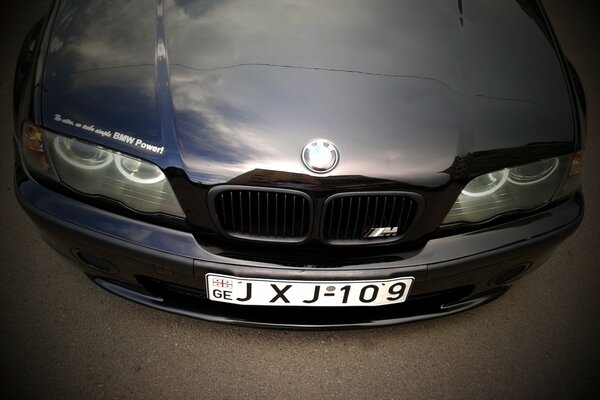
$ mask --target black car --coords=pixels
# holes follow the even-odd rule
[[[16,168],[15,185],[19,202],[54,249],[76,262],[95,283],[114,294],[155,308],[209,320],[261,326],[302,327],[342,327],[392,324],[448,315],[484,304],[505,293],[514,281],[542,264],[583,219],[583,201],[580,189],[586,103],[577,75],[561,51],[541,5],[535,0],[494,1],[310,0],[197,0],[62,0],[32,29],[23,46],[16,74],[14,93]]]

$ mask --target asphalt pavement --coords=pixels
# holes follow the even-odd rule
[[[585,219],[577,232],[563,243],[546,265],[527,276],[502,298],[483,307],[442,319],[384,328],[345,331],[307,332],[242,328],[186,318],[146,308],[111,295],[94,285],[75,267],[49,249],[15,200],[12,179],[12,77],[19,47],[29,27],[47,8],[49,0],[25,0],[3,5],[0,17],[0,148],[4,154],[0,159],[0,366],[3,398],[34,398],[81,399],[104,398],[147,399],[278,399],[289,398],[312,399],[560,399],[597,398],[600,371],[599,262],[600,202],[600,29],[596,25],[600,15],[592,1],[543,0],[564,50],[580,74],[586,91],[589,113],[584,182],[587,209]]]

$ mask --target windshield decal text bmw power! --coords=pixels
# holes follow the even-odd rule
[[[102,137],[110,138],[114,140],[128,144],[157,154],[163,154],[164,150],[164,147],[159,147],[145,142],[141,139],[115,131],[105,130],[98,128],[93,125],[89,125],[84,123],[76,122],[68,118],[64,118],[59,114],[54,114],[54,121],[63,123],[63,124],[75,127],[85,131],[91,132]]]

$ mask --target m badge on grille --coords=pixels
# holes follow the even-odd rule
[[[375,227],[370,229],[370,231],[363,237],[372,238],[376,238],[389,237],[396,236],[398,231],[398,227]]]

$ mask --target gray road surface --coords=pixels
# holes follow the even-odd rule
[[[599,240],[600,80],[600,30],[594,26],[600,14],[591,8],[594,2],[544,1],[565,51],[580,72],[587,92],[590,112],[585,181],[587,215],[579,231],[562,245],[545,267],[524,278],[512,291],[496,302],[469,312],[439,320],[379,329],[336,332],[295,332],[241,328],[199,321],[152,310],[109,295],[87,280],[82,273],[51,251],[16,204],[12,186],[11,101],[13,69],[19,45],[34,17],[39,16],[50,1],[25,0],[1,6],[0,96],[1,166],[0,206],[0,375],[3,379],[5,398],[121,398],[144,399],[237,398],[268,399],[284,398],[453,399],[513,398],[517,399],[592,398],[598,386],[600,345],[598,294],[600,285]]]

